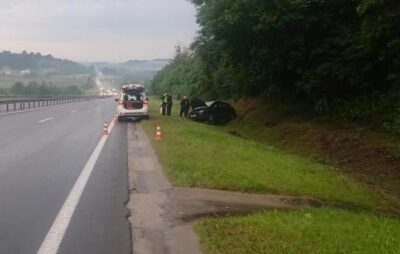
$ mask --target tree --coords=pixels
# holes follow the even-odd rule
[[[81,95],[82,93],[82,91],[75,85],[71,85],[67,86],[64,90],[64,94],[69,95]]]
[[[40,94],[40,90],[39,86],[36,81],[30,81],[26,87],[25,87],[24,91],[24,95],[38,95]]]
[[[191,0],[197,7],[197,22],[201,28],[188,53],[178,47],[176,57],[155,78],[152,85],[153,90],[158,93],[171,89],[178,91],[190,91],[205,98],[229,98],[247,95],[266,95],[273,96],[283,102],[304,104],[321,112],[326,112],[341,101],[352,100],[357,97],[370,96],[375,94],[400,93],[400,21],[400,0],[338,0],[334,1],[318,0]]]
[[[5,88],[0,88],[0,95],[8,95],[8,90]]]
[[[25,85],[22,82],[18,81],[11,87],[11,90],[12,94],[16,95],[20,95],[24,94]]]

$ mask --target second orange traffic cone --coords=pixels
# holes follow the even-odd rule
[[[162,135],[160,126],[157,126],[156,135],[156,140],[161,140],[162,139]]]

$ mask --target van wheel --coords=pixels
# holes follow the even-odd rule
[[[150,118],[150,116],[148,115],[144,117],[146,118],[144,119],[149,120]]]

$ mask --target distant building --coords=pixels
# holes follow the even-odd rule
[[[2,66],[4,67],[0,68],[0,75],[7,76],[13,75],[12,74],[12,70],[7,66]]]
[[[20,74],[23,76],[31,74],[31,71],[28,69],[24,69],[26,70],[20,71]]]

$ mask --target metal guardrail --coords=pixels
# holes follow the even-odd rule
[[[98,96],[64,96],[62,97],[0,97],[0,112],[4,112],[17,111],[26,110],[45,107],[58,105],[76,102],[86,101],[94,99],[107,98],[103,96],[102,97]]]

